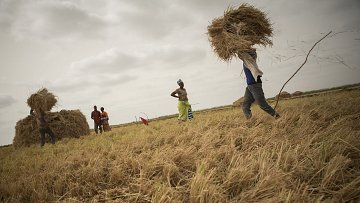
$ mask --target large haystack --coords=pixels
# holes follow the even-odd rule
[[[89,135],[90,131],[89,126],[84,115],[78,110],[62,110],[59,112],[49,112],[48,115],[50,122],[50,127],[55,134],[57,141],[67,137],[70,138],[77,138],[84,135]],[[15,135],[13,142],[14,147],[18,148],[19,147],[29,146],[33,144],[37,144],[40,143],[38,126],[36,121],[37,117],[33,116],[27,116],[27,117],[17,122],[15,129],[16,130]],[[48,135],[46,140],[49,141]]]
[[[33,109],[37,112],[43,112],[50,111],[52,108],[57,102],[56,96],[51,93],[45,88],[43,88],[38,91],[30,96],[27,100],[27,103],[31,109]]]
[[[244,101],[244,97],[242,97],[240,98],[234,102],[233,103],[233,107],[241,107]]]
[[[299,96],[303,95],[303,92],[301,91],[295,91],[294,94],[293,92],[291,96]]]
[[[242,107],[243,103],[244,103],[245,99],[244,97],[240,97],[239,99],[232,103],[234,104],[231,106],[236,107]],[[258,104],[255,100],[253,103],[254,104]]]
[[[285,91],[282,91],[280,94],[280,98],[283,98],[281,99],[286,98],[291,98],[291,94]],[[278,99],[279,95],[276,95],[275,99]]]
[[[209,40],[213,49],[220,59],[228,62],[231,61],[232,57],[236,57],[238,52],[242,52],[249,51],[251,46],[257,44],[265,46],[268,45],[272,45],[272,41],[270,38],[272,35],[272,27],[270,21],[262,11],[248,4],[243,4],[236,9],[232,7],[227,9],[222,17],[216,18],[212,21],[212,24],[208,26],[208,30]]]

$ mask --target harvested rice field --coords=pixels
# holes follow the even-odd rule
[[[42,149],[37,145],[16,149],[12,146],[0,148],[0,202],[7,202],[212,202],[360,202],[360,88],[353,89],[319,94],[311,97],[302,97],[280,101],[278,110],[282,116],[276,120],[266,114],[257,106],[253,106],[253,118],[249,122],[244,119],[241,108],[226,108],[219,110],[195,112],[193,121],[179,124],[175,118],[152,121],[149,126],[132,124],[115,128],[111,131],[98,135],[93,134],[75,139],[65,138],[53,145],[47,144]]]

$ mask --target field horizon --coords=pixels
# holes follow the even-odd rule
[[[299,98],[312,96],[329,92],[330,91],[341,91],[356,88],[360,88],[360,83],[356,83],[354,84],[350,84],[338,86],[327,88],[313,90],[302,92],[302,94],[298,96],[293,96],[290,98],[281,98],[280,100],[294,99]],[[199,113],[208,111],[221,110],[227,108],[232,108],[235,106],[232,104],[228,104],[230,105],[217,106],[209,108],[194,110],[194,113]],[[147,119],[150,121],[149,122],[167,119],[177,117],[178,114],[170,114],[168,115],[158,116],[158,117]],[[131,121],[133,122],[128,122],[117,124],[113,124],[109,125],[113,128],[116,128],[129,125],[137,124],[141,124],[141,121]],[[274,95],[273,97],[266,98],[270,105],[271,104],[276,101],[276,99]],[[0,145],[0,149],[6,147],[11,147],[12,143],[10,144]],[[90,128],[91,131],[94,128]]]

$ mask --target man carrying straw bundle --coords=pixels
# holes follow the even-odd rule
[[[276,113],[274,109],[268,104],[265,98],[264,93],[262,88],[262,84],[261,77],[263,73],[258,67],[256,63],[257,55],[256,50],[252,49],[251,51],[239,53],[238,55],[241,60],[243,60],[243,68],[246,78],[247,85],[245,92],[243,106],[242,104],[242,109],[246,118],[249,119],[253,116],[252,115],[250,108],[252,104],[256,101],[260,108],[272,116],[276,118],[280,117],[278,113]]]
[[[257,67],[256,60],[257,56],[256,51],[253,47],[256,43],[264,46],[273,44],[270,38],[272,35],[272,28],[270,23],[263,12],[252,6],[247,4],[243,4],[236,9],[231,7],[226,10],[223,17],[215,18],[208,27],[209,40],[214,51],[222,61],[230,62],[232,58],[239,58],[244,62],[243,66],[248,86],[247,86],[244,97],[244,102],[242,107],[246,118],[250,119],[252,116],[250,108],[252,103],[256,102],[261,106],[259,107],[277,119],[280,115],[267,103],[263,92],[261,78],[263,72]]]
[[[37,120],[39,128],[40,135],[41,141],[41,147],[43,147],[45,143],[45,134],[48,134],[50,137],[52,145],[53,144],[55,144],[55,135],[52,130],[51,130],[49,126],[49,122],[48,118],[45,113],[45,112],[41,111],[39,116]]]
[[[30,115],[32,116],[36,116],[40,134],[40,141],[41,147],[43,147],[45,143],[45,134],[49,134],[52,144],[55,144],[55,135],[49,126],[49,119],[46,114],[45,112],[50,111],[52,108],[57,102],[56,96],[54,95],[45,88],[43,88],[38,91],[30,96],[27,101],[27,103],[31,109],[30,111]],[[34,112],[35,109],[35,114]]]
[[[50,137],[52,145],[53,144],[55,144],[55,139],[56,141],[55,135],[51,129],[50,130],[49,124],[48,117],[47,117],[45,112],[41,111],[36,120],[39,128],[40,136],[40,146],[43,147],[45,143],[45,134],[48,134]],[[32,108],[31,110],[30,108],[30,116],[34,116],[35,117],[37,116]]]

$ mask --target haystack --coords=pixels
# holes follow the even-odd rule
[[[303,92],[299,91],[294,91],[296,92],[292,93],[292,96],[299,96],[303,94]]]
[[[291,94],[285,91],[282,91],[280,94],[280,98],[283,98],[281,99],[286,98],[290,98],[291,96]],[[274,98],[277,99],[278,99],[279,95],[278,95]]]
[[[242,97],[240,98],[234,102],[233,103],[233,107],[241,107],[244,101],[244,97]]]
[[[63,138],[78,138],[81,136],[90,134],[89,126],[84,115],[78,110],[62,110],[59,112],[51,112],[47,114],[50,121],[50,127],[56,136],[56,140],[60,140]],[[37,122],[35,116],[28,116],[23,119],[18,121],[15,128],[15,136],[13,142],[13,146],[17,148],[22,147],[29,146],[33,144],[39,144],[40,141],[39,136],[39,132]],[[46,138],[48,143],[49,140],[48,135]]]
[[[242,97],[240,98],[234,102],[233,101],[233,105],[231,106],[236,107],[242,107],[243,103],[244,103],[245,99],[246,98]],[[255,100],[253,104],[258,104]]]
[[[51,93],[45,88],[43,88],[38,91],[30,96],[27,100],[27,103],[31,109],[35,110],[37,112],[44,112],[49,111],[54,107],[57,102],[56,96]]]
[[[220,59],[229,62],[231,61],[232,57],[236,57],[238,52],[245,52],[250,50],[251,46],[256,44],[265,46],[273,44],[271,38],[273,30],[270,21],[262,11],[248,4],[242,4],[237,9],[230,7],[225,11],[223,17],[215,18],[208,27],[209,40],[213,49]]]

